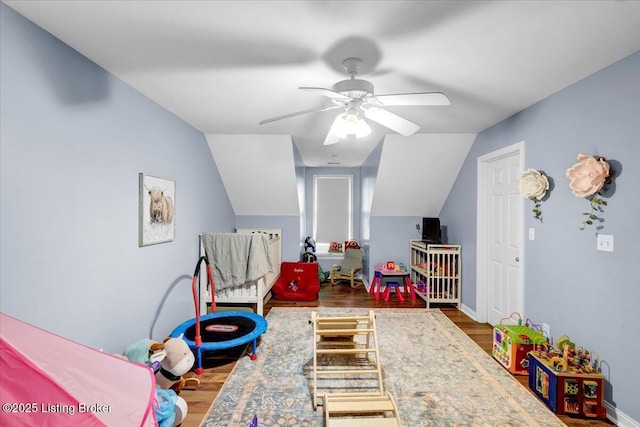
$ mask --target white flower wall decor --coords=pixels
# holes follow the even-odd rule
[[[532,210],[535,219],[542,221],[541,201],[546,195],[549,188],[549,182],[547,176],[535,169],[527,169],[521,175],[519,183],[519,192],[525,197],[534,201],[534,207]]]

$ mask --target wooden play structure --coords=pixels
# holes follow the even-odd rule
[[[314,351],[313,356],[313,388],[312,395],[314,410],[319,404],[324,407],[326,427],[400,427],[401,425],[396,404],[393,398],[384,388],[382,373],[379,356],[374,311],[369,311],[367,316],[331,317],[319,317],[315,311],[312,315]],[[319,377],[324,379],[333,378],[343,380],[348,377],[349,385],[341,390],[318,392]],[[345,357],[335,357],[342,354]]]

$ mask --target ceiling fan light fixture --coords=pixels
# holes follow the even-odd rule
[[[364,119],[360,118],[357,123],[356,128],[356,132],[355,134],[356,138],[363,138],[371,134],[372,130],[369,125],[368,125]]]
[[[342,137],[350,136],[354,136],[357,138],[361,138],[369,135],[372,131],[368,124],[360,117],[358,111],[347,111],[347,112],[338,116],[334,122],[335,128],[335,132]]]
[[[344,113],[340,114],[335,118],[324,142],[324,145],[331,145],[345,139],[352,140],[365,137],[371,134],[372,130],[365,120],[361,118],[359,112],[355,110],[348,110]]]

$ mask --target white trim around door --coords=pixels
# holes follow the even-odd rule
[[[522,170],[525,158],[525,140],[481,156],[477,160],[477,253],[476,260],[477,264],[476,279],[476,322],[488,322],[488,299],[490,270],[489,250],[490,238],[489,234],[490,208],[490,187],[491,183],[490,168],[492,163],[512,156],[517,156],[520,170]],[[523,231],[524,205],[521,201],[517,210],[517,214],[519,235],[518,239],[520,249],[519,285],[518,299],[515,305],[520,314],[524,315],[524,264],[523,260],[524,244]]]

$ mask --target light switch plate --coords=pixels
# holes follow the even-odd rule
[[[614,239],[613,235],[608,235],[598,234],[597,237],[597,249],[598,251],[602,251],[613,252],[614,248]]]
[[[528,240],[535,240],[535,228],[529,228],[528,232],[529,234],[528,238],[530,239]]]

